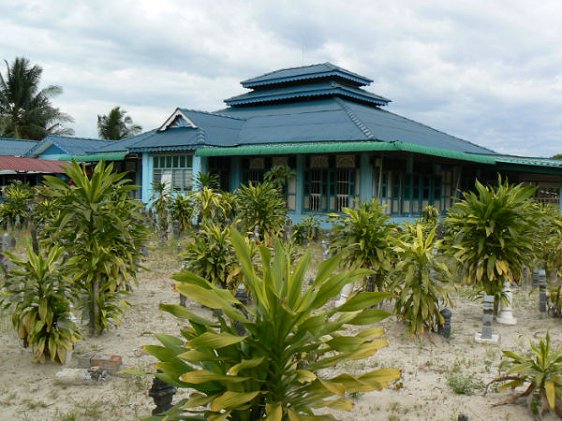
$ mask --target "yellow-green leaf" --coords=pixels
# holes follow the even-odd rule
[[[224,409],[233,409],[242,405],[250,401],[262,392],[258,391],[252,392],[236,392],[228,391],[216,398],[211,402],[211,410],[216,412],[220,411]]]
[[[189,372],[183,374],[180,379],[185,382],[195,384],[200,384],[213,381],[233,383],[240,383],[249,379],[245,377],[229,376],[215,373],[205,370],[197,370]]]
[[[260,358],[256,358],[248,360],[243,360],[239,363],[233,366],[228,370],[227,374],[230,375],[237,375],[241,370],[250,368],[254,368],[258,366],[264,361],[264,357],[258,357]]]

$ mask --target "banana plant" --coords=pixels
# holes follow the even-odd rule
[[[451,277],[448,267],[434,252],[440,245],[440,241],[435,241],[436,231],[435,225],[426,235],[424,224],[418,223],[411,228],[416,234],[412,236],[407,232],[401,239],[397,240],[393,250],[397,253],[398,261],[390,276],[390,288],[395,298],[395,309],[397,316],[408,323],[410,333],[414,335],[422,335],[426,329],[435,330],[439,325],[445,323],[440,311],[444,307],[452,304],[449,294],[449,288],[448,283]]]
[[[68,277],[68,269],[66,265],[60,263],[63,249],[59,247],[52,247],[46,256],[36,254],[30,247],[27,251],[27,258],[23,259],[13,254],[5,252],[15,267],[6,274],[5,282],[1,291],[0,300],[5,308],[11,308],[13,325],[25,347],[32,346],[34,362],[44,362],[48,359],[54,362],[64,363],[67,352],[71,350],[73,345],[80,337],[77,327],[71,318],[71,303],[72,291],[71,282]]]
[[[500,370],[505,372],[506,376],[501,376],[491,381],[486,387],[486,391],[491,384],[501,382],[500,389],[510,388],[514,389],[521,386],[527,386],[524,391],[515,395],[504,403],[513,403],[523,397],[532,396],[529,402],[531,414],[541,416],[546,411],[550,410],[555,412],[558,416],[562,418],[562,347],[553,349],[548,331],[545,338],[535,342],[530,342],[530,351],[529,355],[523,355],[507,350],[502,351],[506,359],[500,364]]]
[[[259,249],[261,263],[252,262],[250,247],[241,234],[232,229],[232,242],[239,260],[248,292],[254,297],[254,305],[244,305],[229,292],[190,272],[181,272],[172,277],[178,281],[177,290],[199,304],[222,311],[222,315],[212,320],[196,314],[181,306],[164,304],[160,308],[188,322],[181,338],[162,334],[155,335],[163,345],[147,345],[144,349],[158,359],[156,376],[165,382],[179,387],[192,389],[192,393],[161,417],[149,418],[170,420],[189,419],[230,420],[313,420],[334,419],[330,416],[314,414],[320,408],[348,410],[353,406],[350,394],[383,389],[400,377],[400,370],[393,368],[376,369],[356,376],[344,373],[329,375],[326,370],[346,361],[368,358],[387,345],[388,341],[382,338],[384,328],[372,325],[390,314],[370,306],[388,297],[384,292],[360,292],[336,308],[325,304],[338,295],[343,286],[365,276],[368,271],[364,269],[337,272],[341,257],[335,256],[321,263],[311,286],[305,286],[305,276],[311,262],[311,254],[306,254],[293,266],[281,243],[277,242],[273,251],[261,245]],[[350,333],[349,326],[366,328]]]

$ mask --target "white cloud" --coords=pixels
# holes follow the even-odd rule
[[[208,110],[222,108],[222,99],[241,93],[240,81],[278,68],[329,61],[373,79],[371,90],[392,99],[389,109],[439,129],[506,153],[545,155],[561,152],[562,66],[562,8],[557,1],[543,1],[539,5],[523,0],[506,2],[401,0],[389,1],[352,0],[347,2],[314,0],[266,2],[216,0],[211,2],[168,0],[156,2],[148,0],[111,2],[103,0],[76,2],[72,0],[19,1],[0,3],[0,51],[6,60],[22,55],[44,67],[44,83],[62,85],[66,92],[54,102],[64,111],[74,116],[77,135],[96,136],[96,116],[118,104],[129,111],[135,121],[147,129],[159,125],[176,106]]]

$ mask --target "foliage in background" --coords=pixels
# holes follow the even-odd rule
[[[280,190],[283,190],[296,175],[296,172],[287,165],[277,165],[272,167],[269,171],[265,173],[264,177],[264,181],[271,183],[275,187]]]
[[[253,232],[256,226],[258,228],[260,239],[264,240],[266,244],[271,245],[278,236],[283,232],[285,223],[287,218],[287,210],[285,201],[281,195],[280,191],[272,184],[268,182],[253,184],[242,186],[236,191],[237,203],[237,215],[241,222],[243,229],[248,232]]]
[[[304,245],[319,239],[320,231],[320,223],[315,214],[304,217],[301,222],[294,224],[293,228],[292,237],[293,241],[300,245]]]
[[[343,286],[365,276],[367,271],[360,269],[335,273],[339,265],[339,257],[334,257],[320,264],[316,277],[309,288],[303,288],[311,258],[308,253],[294,267],[278,241],[273,254],[264,246],[260,247],[261,262],[257,268],[252,262],[250,250],[241,234],[232,230],[232,239],[244,276],[248,291],[254,298],[255,305],[251,307],[242,304],[227,291],[190,272],[181,272],[173,277],[179,281],[177,290],[198,303],[221,311],[224,315],[210,321],[178,305],[161,305],[162,309],[187,321],[190,325],[182,331],[182,338],[161,334],[157,336],[163,346],[147,345],[144,349],[161,361],[155,367],[161,371],[155,375],[170,384],[196,391],[181,401],[165,416],[151,418],[175,420],[201,416],[211,420],[308,419],[326,420],[326,416],[314,416],[313,410],[324,408],[349,410],[353,406],[349,394],[382,389],[401,375],[399,370],[391,368],[373,370],[356,377],[343,373],[330,377],[322,370],[347,360],[359,360],[369,357],[388,343],[380,337],[384,332],[383,327],[369,327],[349,336],[344,333],[348,326],[370,325],[387,317],[389,313],[368,307],[388,296],[383,293],[359,293],[337,308],[324,305],[339,294]]]
[[[535,251],[534,241],[537,235],[532,230],[535,225],[533,207],[530,200],[535,190],[533,186],[511,185],[506,181],[499,179],[497,186],[485,186],[476,180],[476,192],[465,192],[462,199],[451,208],[445,222],[447,234],[445,240],[450,252],[462,267],[463,283],[474,286],[489,295],[501,296],[504,281],[515,282],[519,279],[523,267],[531,264]]]
[[[134,200],[130,194],[137,188],[124,178],[126,173],[114,173],[112,164],[107,165],[102,161],[96,165],[90,177],[85,169],[75,162],[65,170],[72,181],[70,185],[53,176],[45,177],[45,184],[50,197],[57,201],[59,210],[57,217],[46,229],[49,236],[47,241],[61,245],[70,256],[68,263],[75,284],[79,291],[81,309],[88,315],[90,335],[99,334],[108,329],[112,322],[117,323],[123,310],[123,294],[129,292],[136,281],[136,275],[142,257],[140,250],[146,238],[147,231],[141,210],[142,204]]]
[[[410,333],[417,335],[423,334],[426,329],[436,331],[438,326],[444,323],[440,310],[446,306],[451,305],[447,283],[451,276],[447,264],[433,253],[439,246],[440,242],[435,242],[436,226],[425,235],[423,224],[418,223],[414,225],[415,236],[405,235],[397,241],[394,249],[397,254],[397,263],[390,275],[390,288],[393,292],[395,300],[395,310],[398,317],[408,323]]]
[[[207,172],[200,172],[197,173],[194,185],[194,190],[201,191],[205,188],[208,188],[214,190],[220,190],[220,179],[218,175],[213,173]]]
[[[72,287],[65,264],[60,264],[63,248],[51,248],[46,256],[36,254],[30,247],[27,251],[27,259],[22,259],[12,254],[7,254],[15,267],[7,273],[5,281],[1,291],[0,300],[5,307],[11,308],[13,325],[25,347],[32,346],[34,362],[44,362],[48,359],[60,363],[65,363],[66,354],[72,347],[79,337],[78,329],[71,319],[71,309]]]
[[[173,221],[177,221],[179,225],[179,229],[180,233],[184,232],[192,225],[192,221],[194,216],[194,205],[192,197],[189,195],[177,194],[175,197],[171,198],[169,205],[170,216]]]
[[[35,192],[33,188],[30,185],[19,180],[15,180],[3,188],[3,201],[0,207],[0,215],[3,225],[6,225],[8,221],[14,224],[18,216],[22,224],[25,223],[29,218]]]
[[[49,134],[62,135],[74,135],[74,130],[63,127],[63,124],[74,122],[71,117],[52,105],[51,98],[62,93],[62,87],[51,85],[40,90],[40,85],[43,69],[37,65],[32,66],[28,59],[21,57],[16,57],[10,65],[5,59],[6,71],[4,75],[0,73],[0,136],[40,140]]]
[[[167,240],[169,225],[169,209],[172,198],[166,183],[153,183],[153,194],[150,199],[150,206],[157,218],[157,225],[160,241],[163,242]]]
[[[530,396],[529,405],[532,415],[539,416],[549,409],[555,412],[558,416],[562,418],[562,347],[554,349],[551,344],[549,332],[545,338],[535,342],[530,342],[530,354],[523,355],[507,350],[502,351],[506,359],[500,364],[500,370],[505,371],[505,375],[492,380],[488,385],[499,382],[503,383],[499,389],[509,388],[514,389],[521,386],[527,386],[524,391],[513,396],[507,403],[513,403],[520,398]]]
[[[554,317],[562,317],[562,286],[556,286],[548,291],[547,300],[547,308],[550,315]]]
[[[98,133],[101,139],[118,140],[136,135],[142,131],[142,126],[134,124],[132,118],[126,113],[128,111],[121,109],[118,105],[110,110],[110,112],[106,115],[97,115],[97,125]]]
[[[548,205],[545,206],[538,204],[535,206],[536,216],[538,223],[535,240],[538,242],[537,247],[537,257],[540,263],[540,266],[544,268],[547,274],[555,276],[562,266],[562,216],[559,208]]]
[[[394,238],[397,234],[396,226],[390,222],[389,218],[384,212],[384,208],[375,200],[361,204],[355,208],[344,208],[341,214],[331,214],[330,219],[334,224],[332,230],[332,239],[331,250],[343,255],[343,263],[348,267],[360,267],[372,269],[378,278],[376,282],[380,289],[383,285],[382,274],[386,271],[390,270],[393,259],[392,247]]]
[[[230,209],[224,207],[230,204],[222,201],[222,193],[209,187],[203,187],[203,189],[199,191],[195,191],[192,193],[197,214],[197,220],[198,224],[206,221],[211,222],[223,222]]]
[[[199,276],[216,285],[226,289],[236,289],[240,278],[240,268],[229,234],[229,227],[223,227],[217,224],[210,222],[203,223],[193,241],[187,244],[183,255],[184,265],[185,269]]]

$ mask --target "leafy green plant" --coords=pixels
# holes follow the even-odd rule
[[[207,172],[199,172],[196,176],[194,185],[194,189],[201,192],[204,188],[208,188],[212,190],[220,190],[220,179],[218,175],[213,173]]]
[[[34,191],[28,184],[18,180],[13,181],[3,189],[3,202],[0,206],[0,214],[5,225],[8,221],[13,224],[18,216],[23,224],[29,217]]]
[[[124,178],[126,173],[114,173],[112,164],[106,165],[102,160],[94,169],[90,177],[85,168],[74,163],[65,170],[72,181],[71,186],[55,177],[45,177],[45,183],[48,188],[49,197],[57,201],[59,210],[57,218],[45,228],[49,236],[47,241],[61,245],[70,256],[68,261],[75,286],[79,291],[81,309],[88,315],[90,335],[99,334],[108,329],[112,322],[117,324],[124,305],[123,295],[130,291],[136,281],[136,274],[142,259],[141,248],[146,238],[147,233],[141,209],[142,204],[134,200],[130,194],[136,187]]]
[[[305,244],[318,240],[320,233],[320,223],[315,215],[308,215],[300,222],[294,225],[293,233],[292,234],[292,238],[296,243],[301,245]]]
[[[562,266],[562,216],[559,209],[549,205],[545,206],[538,204],[535,206],[536,218],[538,225],[535,238],[538,243],[536,249],[539,263],[545,270],[547,274],[555,275]]]
[[[447,385],[452,389],[454,393],[462,395],[473,395],[477,391],[484,389],[484,384],[482,381],[475,378],[474,374],[466,375],[458,373],[451,373],[446,376]]]
[[[553,349],[548,332],[545,337],[537,342],[530,342],[530,351],[529,355],[523,355],[507,350],[502,351],[506,359],[500,364],[500,370],[505,371],[506,375],[492,380],[487,386],[486,391],[490,385],[498,382],[503,383],[498,389],[514,388],[521,386],[527,386],[524,391],[513,396],[507,403],[513,403],[522,397],[533,396],[529,403],[532,415],[540,415],[549,409],[555,412],[558,416],[562,416],[562,406],[561,402],[562,394],[562,348]]]
[[[170,201],[169,208],[171,219],[178,222],[179,228],[180,233],[184,232],[187,228],[191,226],[194,213],[194,204],[192,198],[188,195],[178,194]]]
[[[473,286],[489,295],[500,297],[504,281],[514,282],[518,279],[523,267],[530,264],[535,252],[533,240],[536,236],[531,232],[535,224],[530,199],[534,192],[534,187],[522,185],[511,185],[498,179],[498,187],[485,186],[476,180],[476,192],[467,192],[463,194],[464,198],[454,205],[445,221],[447,231],[446,242],[451,253],[463,268],[462,277],[464,283]]]
[[[435,242],[435,227],[426,235],[423,229],[423,224],[414,224],[416,234],[412,239],[408,234],[398,240],[394,249],[397,254],[398,262],[390,276],[390,289],[394,292],[396,313],[399,318],[408,322],[410,334],[422,335],[426,329],[435,330],[439,325],[444,323],[443,317],[440,313],[441,308],[451,304],[447,284],[451,275],[445,262],[441,261],[434,253],[440,242]]]
[[[177,290],[198,303],[221,311],[223,315],[211,321],[177,305],[161,305],[162,309],[187,321],[190,325],[182,331],[182,338],[161,334],[157,335],[163,346],[147,345],[144,349],[159,360],[157,377],[170,384],[195,390],[189,397],[179,402],[163,417],[173,420],[203,417],[210,420],[309,419],[325,420],[327,416],[315,416],[313,410],[323,408],[350,409],[352,405],[351,394],[381,389],[400,377],[400,370],[389,368],[373,370],[356,377],[344,373],[330,376],[324,370],[344,361],[367,358],[388,343],[380,337],[384,332],[383,327],[370,327],[351,335],[346,335],[346,327],[370,325],[388,316],[386,312],[368,307],[388,296],[384,293],[359,293],[340,306],[333,308],[324,305],[338,294],[344,285],[364,276],[367,271],[360,269],[335,273],[339,265],[339,257],[330,258],[320,264],[316,277],[309,288],[304,287],[305,276],[311,261],[310,253],[305,255],[294,267],[280,243],[276,243],[274,254],[264,246],[260,246],[260,265],[253,266],[250,249],[241,234],[232,230],[232,239],[243,273],[248,291],[254,298],[255,305],[247,306],[235,299],[231,293],[190,272],[176,274]]]
[[[187,244],[183,257],[185,268],[212,283],[223,288],[236,289],[240,276],[240,269],[230,237],[229,232],[229,227],[224,228],[211,222],[205,222],[201,227],[193,242]]]
[[[222,193],[209,187],[203,187],[202,191],[194,191],[192,194],[193,196],[197,214],[197,220],[199,224],[206,221],[213,222],[217,222],[224,221],[228,210],[224,207],[224,203],[222,199]]]
[[[243,229],[249,232],[254,231],[255,227],[258,227],[260,238],[264,240],[266,244],[272,244],[275,238],[279,236],[283,231],[285,222],[287,217],[287,210],[285,202],[277,188],[272,184],[268,182],[241,186],[236,192],[237,200],[237,213],[242,225]]]
[[[330,214],[330,220],[334,223],[332,231],[333,240],[331,246],[332,251],[343,254],[342,262],[348,267],[361,267],[373,270],[378,279],[377,283],[381,289],[384,281],[380,276],[386,271],[390,270],[393,259],[393,237],[397,235],[396,226],[390,222],[389,217],[384,214],[384,208],[375,200],[362,204],[355,208],[343,208],[342,214]]]
[[[296,176],[296,172],[287,165],[277,165],[272,167],[269,171],[265,173],[264,178],[265,182],[269,182],[273,185],[278,189],[281,190]]]
[[[166,241],[168,237],[169,219],[169,208],[172,198],[166,183],[155,183],[153,186],[153,194],[150,199],[150,206],[156,215],[158,231],[161,242]]]
[[[52,247],[46,256],[36,254],[31,248],[27,250],[27,259],[22,259],[12,254],[6,253],[15,267],[7,273],[0,300],[5,308],[11,308],[13,325],[24,345],[33,347],[34,362],[45,362],[48,358],[55,362],[64,363],[67,352],[71,350],[73,345],[80,337],[77,327],[71,319],[71,302],[72,288],[69,280],[66,265],[60,263],[63,249],[58,247]]]
[[[562,317],[562,286],[555,286],[548,291],[547,300],[547,306],[549,314],[554,317]]]

